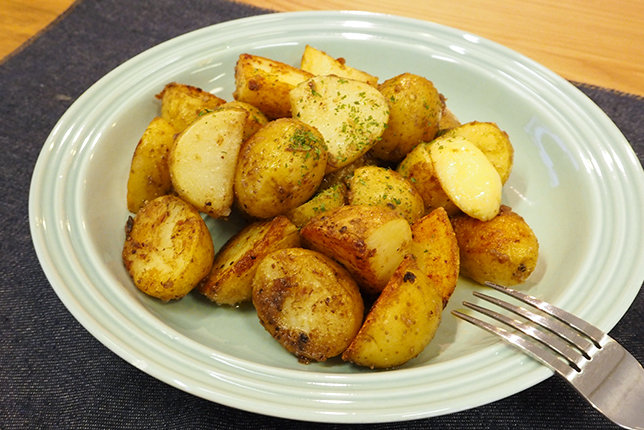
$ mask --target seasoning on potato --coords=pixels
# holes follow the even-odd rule
[[[298,120],[290,118],[282,118],[268,123],[247,140],[242,146],[235,172],[234,187],[235,197],[240,209],[253,218],[266,219],[282,214],[302,204],[314,195],[324,176],[327,160],[327,152],[323,136],[314,128]]]
[[[156,198],[144,205],[134,218],[129,218],[126,228],[126,238],[122,253],[123,262],[137,288],[149,295],[165,301],[182,298],[192,290],[211,270],[215,253],[212,238],[204,221],[197,210],[179,198],[171,195]]]
[[[434,337],[440,323],[443,307],[443,300],[423,271],[420,270],[413,255],[407,254],[376,301],[369,311],[362,326],[354,339],[342,355],[342,359],[363,366],[382,369],[400,366],[419,355]]]
[[[225,103],[225,100],[220,98],[215,95],[200,88],[189,85],[173,82],[166,85],[162,91],[156,97],[162,101],[161,106],[161,116],[173,126],[178,132],[182,131],[204,113],[214,109]]]
[[[539,243],[532,229],[523,218],[506,205],[502,205],[497,216],[486,222],[475,219],[464,214],[454,216],[451,220],[460,250],[460,274],[481,283],[488,281],[508,286],[524,283],[533,272],[537,264],[539,252]]]
[[[312,360],[323,361],[341,354],[351,342],[360,328],[364,315],[364,304],[357,284],[343,267],[329,257],[315,251],[298,248],[291,248],[273,252],[263,259],[259,265],[253,281],[252,299],[261,323],[268,332],[285,348],[296,356],[302,362],[307,363]]]

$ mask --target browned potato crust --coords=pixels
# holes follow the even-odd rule
[[[427,274],[431,283],[442,298],[444,307],[446,306],[457,284],[460,267],[460,260],[458,244],[454,231],[446,211],[442,208],[437,208],[411,225],[413,239],[412,252],[421,270]]]
[[[220,98],[213,94],[196,87],[173,82],[166,85],[162,91],[156,97],[162,101],[161,110],[161,116],[173,125],[177,132],[181,132],[190,124],[201,115],[225,103],[225,100]]]
[[[129,218],[126,230],[126,238],[122,254],[124,264],[137,287],[148,295],[164,300],[178,299],[189,293],[211,270],[215,253],[212,239],[209,230],[197,210],[177,197],[170,195],[159,197],[145,204],[134,218]]]
[[[350,343],[360,328],[364,313],[364,305],[357,285],[346,270],[335,261],[318,252],[299,248],[291,248],[274,252],[265,257],[259,265],[253,281],[252,298],[262,325],[279,343],[305,363],[311,360],[322,361],[341,354]]]
[[[394,211],[385,207],[362,205],[348,205],[316,216],[300,230],[305,245],[335,259],[344,265],[361,287],[364,293],[371,295],[378,295],[385,286],[398,265],[411,247],[411,229],[408,222]]]
[[[212,270],[199,289],[200,292],[218,304],[232,305],[251,300],[252,292],[252,281],[260,261],[267,255],[274,251],[281,249],[300,246],[300,238],[298,229],[285,217],[280,216],[268,221],[260,221],[250,224],[235,235],[221,248],[215,259]]]
[[[402,365],[420,354],[433,338],[440,323],[443,306],[443,300],[430,283],[428,278],[418,267],[412,255],[407,255],[395,272],[391,279],[370,310],[360,330],[351,344],[342,355],[343,360],[352,362],[358,365],[373,368],[390,368]]]
[[[347,187],[342,183],[336,183],[333,187],[324,189],[318,193],[307,202],[287,212],[285,215],[288,218],[299,228],[303,227],[312,218],[320,214],[340,207],[346,204],[347,194]]]
[[[162,195],[167,194],[173,189],[168,164],[168,157],[170,149],[173,144],[176,131],[169,122],[160,117],[155,117],[146,129],[133,154],[127,186],[127,205],[130,212],[137,213],[144,203]]]
[[[491,220],[486,222],[480,221],[463,214],[455,216],[451,219],[460,250],[460,273],[480,283],[488,281],[508,286],[524,283],[534,270],[537,264],[539,246],[538,241],[533,231],[521,216],[512,211],[510,207],[502,205],[499,214]]]
[[[362,81],[376,87],[378,83],[378,78],[360,70],[351,67],[347,65],[345,59],[341,58],[335,59],[326,53],[308,45],[305,48],[300,65],[301,69],[313,74],[314,75],[335,75],[341,77]]]

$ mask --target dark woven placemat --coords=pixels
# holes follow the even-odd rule
[[[81,93],[117,65],[150,47],[185,32],[223,21],[270,12],[221,0],[85,0],[18,52],[0,64],[0,174],[0,226],[2,230],[0,272],[0,429],[253,429],[342,428],[350,426],[304,423],[256,415],[206,401],[168,386],[140,371],[112,353],[84,330],[59,301],[40,268],[30,238],[28,222],[28,191],[33,168],[43,143],[59,118]],[[412,429],[427,428],[498,429],[611,428],[610,424],[582,400],[560,378],[550,378],[537,386],[499,402],[459,413],[424,420],[364,426],[371,429]],[[644,99],[580,84],[580,88],[605,110],[631,142],[641,162],[644,158]],[[632,307],[611,334],[644,362],[644,294],[640,293]]]

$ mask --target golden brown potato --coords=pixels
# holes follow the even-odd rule
[[[306,363],[310,360],[322,361],[341,354],[350,343],[360,328],[364,314],[364,307],[358,286],[345,269],[335,261],[318,252],[299,248],[289,248],[271,253],[260,262],[253,282],[252,299],[261,323],[268,332],[285,348]]]
[[[236,109],[242,109],[248,113],[244,128],[243,140],[247,139],[260,129],[264,125],[268,123],[267,117],[258,109],[248,103],[237,101],[230,101],[220,106],[217,110]]]
[[[437,208],[442,207],[447,211],[448,215],[452,215],[460,212],[460,209],[452,202],[443,189],[435,173],[428,147],[429,143],[421,143],[414,148],[397,167],[397,172],[409,181],[420,194],[425,204],[425,213],[428,213]]]
[[[295,119],[282,118],[269,123],[257,132],[243,144],[235,174],[235,194],[239,208],[251,217],[265,219],[284,213],[302,204],[312,197],[323,179],[326,166],[327,154],[322,135],[314,128]]]
[[[399,162],[419,143],[431,141],[436,135],[442,108],[442,102],[439,94],[432,82],[423,77],[409,73],[405,73],[387,80],[379,85],[379,90],[385,97],[388,103],[390,115],[388,123],[380,141],[373,147],[372,151],[375,156],[383,160]]]
[[[200,117],[183,131],[177,138],[169,154],[169,169],[174,189],[179,196],[196,207],[200,211],[214,218],[229,216],[234,197],[233,190],[233,181],[247,116],[247,112],[238,110],[223,110],[208,113]]]
[[[173,144],[176,131],[169,122],[160,117],[156,117],[149,124],[141,138],[133,154],[127,186],[127,205],[130,212],[137,213],[144,203],[162,195],[168,194],[172,187],[168,164],[168,157],[170,149]]]
[[[420,354],[433,338],[440,323],[443,306],[442,299],[430,283],[424,272],[419,269],[413,256],[407,255],[395,272],[371,309],[357,335],[342,356],[343,360],[371,368],[390,368],[402,365]]]
[[[424,215],[424,203],[421,195],[407,180],[395,171],[380,166],[365,166],[355,170],[354,174],[348,182],[349,189],[348,202],[353,205],[370,205],[383,206],[393,210],[402,216],[411,224]]]
[[[345,166],[328,173],[324,177],[322,182],[318,190],[322,190],[333,187],[338,184],[346,185],[348,181],[353,175],[353,173],[357,168],[369,165],[377,165],[378,161],[368,152],[367,152],[353,162]]]
[[[197,210],[187,203],[175,196],[168,195],[159,197],[145,204],[134,218],[129,218],[126,228],[126,238],[122,254],[123,262],[138,289],[149,295],[165,301],[184,297],[208,274],[212,267],[215,252],[213,243],[209,230]]]
[[[221,305],[234,305],[252,299],[252,281],[260,261],[267,255],[274,251],[281,249],[300,246],[300,238],[298,228],[284,217],[279,216],[271,220],[252,223],[231,238],[219,251],[215,259],[211,272],[199,288],[199,291],[211,300]]]
[[[361,205],[347,205],[317,216],[307,223],[300,231],[305,245],[335,259],[344,265],[361,287],[364,294],[373,295],[380,293],[403,258],[410,250],[412,238],[409,223],[394,211],[384,207]]]
[[[483,221],[489,220],[498,214],[502,196],[502,184],[499,174],[484,153],[470,141],[461,136],[455,136],[443,135],[431,142],[428,147],[434,170],[434,174],[448,197],[460,209],[467,214]]]
[[[162,101],[161,110],[161,116],[167,121],[171,123],[177,132],[181,132],[201,115],[225,103],[225,100],[220,98],[213,94],[196,87],[188,85],[175,83],[174,82],[166,85],[162,91],[156,97]]]
[[[537,264],[539,249],[538,241],[533,231],[521,216],[512,211],[508,206],[502,205],[499,214],[491,220],[486,222],[480,221],[463,214],[455,216],[451,220],[458,241],[460,252],[460,273],[480,283],[488,281],[507,286],[511,286],[524,283],[534,270]]]
[[[326,53],[311,46],[307,45],[302,56],[300,68],[314,75],[333,75],[365,82],[373,86],[377,86],[378,82],[378,78],[358,69],[348,66],[343,58],[335,59]]]
[[[343,183],[339,183],[334,186],[323,190],[318,193],[307,202],[285,213],[285,216],[299,228],[303,227],[308,221],[319,214],[342,206],[346,204],[347,188]]]
[[[241,54],[235,66],[235,82],[236,88],[233,94],[234,99],[240,101],[248,103],[256,107],[270,119],[274,119],[291,116],[291,106],[289,96],[290,89],[314,75],[281,62],[250,54]]]
[[[431,284],[441,297],[443,301],[443,306],[446,306],[457,284],[460,267],[460,260],[458,244],[452,225],[446,211],[442,208],[437,208],[411,225],[413,242],[411,252],[414,256],[419,267],[429,278]]]
[[[508,134],[500,129],[497,124],[489,122],[480,122],[474,121],[455,127],[444,133],[445,137],[461,136],[473,143],[481,150],[490,161],[497,171],[503,184],[506,182],[510,175],[513,166],[514,150],[509,138]]]
[[[443,103],[442,111],[438,126],[439,130],[437,134],[443,134],[445,131],[461,125],[461,123],[455,114],[447,107],[445,103]]]
[[[291,108],[294,117],[318,129],[323,136],[329,153],[327,173],[352,163],[372,148],[380,138],[385,130],[389,116],[389,110],[384,96],[375,88],[364,82],[333,76],[316,76],[301,83],[290,92]]]

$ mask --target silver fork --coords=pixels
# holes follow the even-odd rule
[[[538,309],[543,312],[536,313],[480,292],[473,292],[475,296],[494,304],[519,316],[528,321],[518,320],[469,302],[463,302],[464,306],[512,327],[518,331],[508,331],[467,314],[454,310],[452,314],[503,338],[561,375],[594,407],[609,419],[623,428],[632,429],[644,429],[644,370],[639,362],[619,344],[599,329],[583,320],[557,307],[528,295],[493,283],[485,283],[490,287]],[[535,324],[545,329],[536,328]]]

